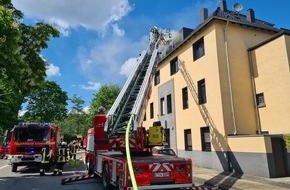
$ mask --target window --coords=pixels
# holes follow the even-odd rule
[[[172,105],[171,94],[170,94],[168,95],[167,96],[167,114],[173,113],[172,112]]]
[[[184,132],[185,148],[185,150],[190,151],[192,150],[192,140],[191,133],[191,129],[185,129]]]
[[[165,101],[164,97],[160,99],[160,110],[161,108],[160,113],[161,115],[165,115]]]
[[[154,118],[154,107],[153,103],[154,102],[150,103],[150,119]]]
[[[204,39],[202,38],[200,39],[192,45],[193,51],[193,61],[194,61],[205,55],[204,46]]]
[[[155,86],[159,84],[160,82],[160,70],[156,71],[154,79],[154,84]]]
[[[174,59],[170,61],[170,74],[172,75],[178,72],[178,59],[176,56]]]
[[[182,97],[183,105],[183,109],[187,109],[189,107],[188,104],[188,92],[187,87],[186,87],[182,89]]]
[[[256,102],[258,107],[262,107],[266,106],[265,103],[264,94],[262,93],[260,93],[256,95]]]
[[[209,127],[201,127],[200,129],[201,133],[201,137],[202,151],[211,151],[211,148],[210,135]]]
[[[206,92],[205,79],[201,79],[203,80],[198,81],[198,96],[199,104],[203,104],[206,103]]]
[[[146,111],[144,115],[143,121],[146,121],[146,118],[147,120]]]

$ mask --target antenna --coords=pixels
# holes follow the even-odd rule
[[[238,3],[236,3],[233,5],[233,8],[238,14],[243,8],[242,4]]]

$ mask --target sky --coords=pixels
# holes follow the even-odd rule
[[[219,6],[220,0],[24,0],[12,0],[13,5],[18,9],[24,13],[24,17],[23,22],[29,25],[33,25],[37,22],[43,21],[51,24],[59,29],[60,33],[60,38],[52,38],[48,44],[48,48],[42,51],[41,56],[48,62],[47,71],[47,80],[55,81],[59,84],[63,91],[67,92],[70,98],[75,94],[80,97],[85,101],[85,107],[89,106],[95,95],[103,85],[116,84],[122,87],[135,64],[136,64],[136,59],[142,51],[146,50],[149,44],[149,30],[154,26],[161,28],[169,28],[173,33],[185,27],[194,29],[200,22],[200,12],[201,8],[207,8],[209,15]],[[227,0],[227,6],[228,10],[233,10],[233,6],[236,2],[242,4],[243,10],[239,14],[246,14],[246,11],[251,8],[255,11],[255,18],[275,24],[275,27],[290,29],[290,0]]]

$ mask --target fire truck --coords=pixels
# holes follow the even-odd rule
[[[146,128],[142,126],[143,120],[151,91],[152,79],[155,72],[158,56],[158,45],[161,39],[165,34],[158,31],[156,27],[151,30],[153,39],[147,50],[143,51],[137,62],[136,66],[124,85],[114,103],[106,115],[96,115],[94,118],[94,127],[88,130],[87,141],[87,148],[84,157],[84,161],[87,167],[88,175],[93,175],[102,178],[102,182],[105,190],[116,189],[122,190],[137,189],[193,189],[194,185],[192,181],[192,160],[189,158],[183,158],[175,156],[161,155],[155,155],[152,153],[155,146],[162,146],[166,145],[166,141],[163,128],[160,121],[155,122]],[[62,184],[77,178],[63,179]],[[85,178],[79,178],[80,180]]]
[[[60,128],[56,124],[52,123],[45,123],[41,124],[35,123],[21,123],[13,127],[9,134],[8,141],[9,145],[8,154],[8,162],[11,166],[11,171],[16,173],[18,165],[19,166],[37,167],[40,165],[42,158],[42,148],[49,144],[49,150],[51,154],[51,158],[50,163],[54,163],[56,159],[57,150],[57,146],[63,138],[63,133],[62,135]]]

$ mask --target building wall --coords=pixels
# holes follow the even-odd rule
[[[233,114],[231,108],[229,80],[227,66],[230,65],[230,70],[235,118],[237,135],[253,135],[257,133],[258,129],[258,123],[255,105],[255,95],[253,89],[249,64],[248,48],[253,46],[271,37],[274,33],[230,23],[227,26],[225,21],[215,20],[199,31],[161,62],[158,65],[157,70],[160,70],[160,84],[153,87],[150,102],[154,102],[154,119],[149,118],[150,113],[149,106],[146,112],[147,118],[144,122],[144,127],[152,125],[153,120],[160,119],[165,126],[165,120],[172,116],[176,119],[170,119],[170,125],[175,125],[177,154],[182,157],[191,157],[194,165],[228,171],[236,171],[242,173],[250,173],[262,176],[274,176],[273,171],[269,165],[271,158],[271,154],[270,147],[265,140],[247,137],[243,136],[242,143],[250,143],[249,146],[237,146],[239,143],[239,139],[229,140],[227,136],[235,134]],[[197,82],[205,78],[206,90],[206,104],[199,106],[193,97],[188,87],[188,95],[189,109],[183,109],[182,104],[182,89],[188,86],[183,77],[181,70],[171,76],[170,73],[170,61],[176,57],[183,62],[193,82],[194,90],[192,91],[197,91]],[[163,90],[173,92],[174,114],[160,117],[160,99],[164,94]],[[202,151],[201,132],[201,127],[210,126],[211,151]],[[204,38],[205,55],[197,60],[193,61],[193,54],[192,45],[202,37]],[[185,150],[184,130],[191,129],[192,150]],[[258,165],[249,164],[248,159],[250,158],[255,162],[262,161]],[[289,48],[283,55],[289,54]],[[284,114],[290,108],[286,106]],[[288,78],[289,80],[289,60],[288,63]],[[228,44],[228,60],[226,50]],[[225,28],[227,37],[225,40]],[[262,114],[262,118],[268,115]],[[175,89],[169,90],[170,86]],[[287,76],[287,72],[283,77]]]
[[[163,115],[162,116],[159,109],[159,115],[158,117],[161,122],[162,126],[169,131],[169,139],[166,139],[169,141],[168,144],[176,153],[177,151],[177,141],[176,132],[177,130],[176,125],[175,106],[174,87],[174,80],[172,79],[167,82],[163,84],[158,87],[158,97],[160,97],[158,102],[158,106],[159,108],[161,107],[160,102],[160,98],[164,98],[165,100],[165,106],[164,108],[165,114]],[[172,113],[167,114],[167,96],[171,94]]]
[[[290,121],[289,117],[290,103],[289,99],[290,89],[290,69],[289,65],[290,45],[290,36],[283,35],[278,38],[252,51],[253,61],[255,72],[255,76],[256,94],[264,93],[265,105],[259,108],[259,113],[262,131],[267,131],[271,134],[281,134],[290,133]]]
[[[232,86],[234,114],[236,122],[237,134],[255,134],[258,129],[255,111],[254,95],[251,80],[248,55],[247,54],[247,49],[260,42],[270,37],[273,33],[268,32],[255,29],[234,24],[229,24],[226,31],[227,35],[229,60],[230,74]],[[234,134],[234,127],[231,121],[233,120],[231,110],[229,106],[231,105],[229,94],[229,85],[227,71],[225,43],[223,36],[224,30],[227,25],[223,22],[218,22],[217,27],[217,38],[219,62],[218,63],[220,67],[220,81],[223,101],[224,117],[226,121],[225,126],[227,133],[225,134]]]

